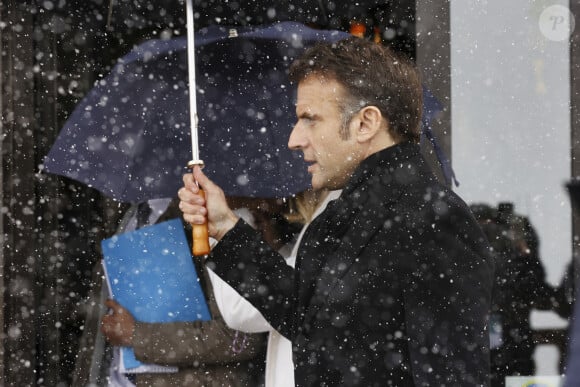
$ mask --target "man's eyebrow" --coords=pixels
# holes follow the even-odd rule
[[[308,111],[304,111],[298,115],[298,118],[314,119],[318,118],[318,115],[312,113]]]

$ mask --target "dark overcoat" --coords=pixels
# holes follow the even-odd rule
[[[493,278],[493,263],[486,238],[466,205],[455,193],[438,183],[415,144],[402,143],[373,154],[361,163],[339,197],[310,225],[300,244],[295,270],[290,267],[260,239],[259,235],[242,221],[226,234],[208,259],[211,267],[259,309],[271,325],[293,341],[296,385],[301,386],[488,386],[489,354],[488,318]]]

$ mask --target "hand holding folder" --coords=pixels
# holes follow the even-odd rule
[[[108,285],[112,297],[129,311],[137,321],[158,323],[169,322],[207,320],[211,318],[198,278],[189,246],[180,219],[172,220],[114,236],[101,242],[104,257],[103,264]],[[123,347],[122,352],[124,367],[127,372],[168,372],[159,367],[145,367],[136,359],[131,347]]]
[[[115,300],[111,299],[106,299],[105,304],[109,311],[110,312],[103,316],[101,324],[101,330],[105,335],[108,342],[114,346],[131,346],[136,324],[135,320],[131,313]]]

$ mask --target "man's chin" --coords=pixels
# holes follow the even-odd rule
[[[319,190],[325,188],[325,186],[321,180],[322,179],[318,179],[316,175],[312,175],[311,183],[313,191],[314,190]]]
[[[334,182],[330,180],[319,175],[313,175],[311,181],[312,189],[315,190],[328,189],[332,190],[334,185]]]

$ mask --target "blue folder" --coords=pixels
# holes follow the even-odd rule
[[[116,235],[101,242],[104,257],[103,261],[108,284],[113,298],[132,313],[136,320],[144,322],[181,322],[212,319],[200,285],[190,249],[180,219],[175,219],[126,233]],[[125,370],[144,365],[135,358],[132,348],[122,347]]]

